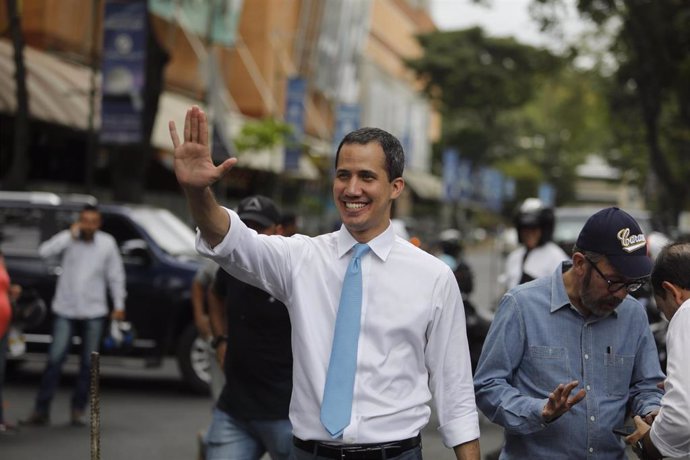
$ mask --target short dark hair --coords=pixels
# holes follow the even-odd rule
[[[676,242],[665,246],[657,256],[651,275],[651,282],[654,294],[664,299],[666,295],[665,291],[662,286],[663,281],[667,281],[683,289],[690,289],[690,243],[684,242]]]
[[[377,142],[381,147],[385,155],[385,168],[390,182],[403,175],[405,160],[404,152],[401,144],[397,138],[391,134],[379,128],[368,127],[364,127],[351,132],[344,137],[337,148],[335,160],[335,167],[337,168],[340,150],[344,144],[356,144],[365,145],[371,142]]]
[[[97,206],[92,204],[86,204],[82,207],[81,212],[95,212],[100,213],[100,212]]]

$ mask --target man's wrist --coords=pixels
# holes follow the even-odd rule
[[[219,335],[214,337],[211,341],[211,347],[216,350],[221,343],[226,343],[229,336],[225,335]]]

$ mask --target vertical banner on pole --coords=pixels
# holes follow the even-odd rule
[[[442,173],[444,195],[443,196],[444,202],[449,203],[457,202],[460,198],[460,186],[461,184],[458,176],[459,168],[459,154],[456,148],[448,148],[443,151],[442,161],[443,167],[443,175]]]
[[[483,168],[481,173],[482,193],[482,202],[487,208],[495,212],[500,212],[503,204],[503,176],[501,172],[492,168]]]
[[[304,101],[306,94],[306,80],[298,77],[288,78],[286,101],[285,122],[291,126],[292,132],[288,137],[285,148],[284,163],[284,167],[285,171],[297,171],[299,168],[299,162],[302,151],[302,145],[304,133]]]
[[[341,141],[347,134],[359,128],[360,122],[360,104],[348,104],[342,103],[337,106],[335,127],[333,139],[333,156],[334,156]]]
[[[538,197],[546,207],[551,207],[555,206],[555,197],[556,193],[555,188],[550,184],[544,183],[539,184]]]
[[[461,158],[458,163],[458,171],[457,175],[458,179],[460,193],[459,198],[463,204],[467,204],[472,200],[473,194],[472,162],[468,159]]]
[[[100,138],[102,143],[123,145],[144,142],[142,120],[144,108],[143,95],[146,73],[147,14],[146,0],[119,1],[115,0],[105,0],[104,19],[104,34],[102,68],[102,105]]]

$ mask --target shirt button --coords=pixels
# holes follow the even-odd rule
[[[586,388],[587,391],[590,391],[591,389],[590,385],[587,385]]]
[[[595,417],[594,416],[590,416],[590,419],[593,423],[595,421]]]
[[[590,454],[591,453],[595,450],[594,449],[590,447],[589,450]]]
[[[585,354],[584,357],[586,360],[589,359],[589,355],[587,354]]]

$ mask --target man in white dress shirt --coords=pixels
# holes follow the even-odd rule
[[[690,367],[687,362],[690,351],[690,243],[674,243],[662,249],[656,259],[651,278],[657,306],[670,322],[667,334],[668,359],[667,364],[667,378],[664,385],[665,393],[661,401],[661,410],[650,427],[640,416],[635,416],[636,431],[625,439],[629,444],[633,445],[640,458],[647,459],[673,458],[678,459],[690,459]]]
[[[421,459],[420,430],[429,422],[429,400],[434,397],[444,444],[453,448],[458,459],[479,459],[479,429],[461,296],[452,271],[442,262],[395,235],[390,222],[391,204],[403,190],[404,153],[397,138],[376,128],[363,128],[347,135],[337,150],[333,197],[344,225],[338,231],[312,238],[300,234],[290,237],[258,235],[243,224],[235,212],[219,206],[209,188],[237,163],[234,157],[215,167],[209,154],[207,119],[197,106],[187,111],[182,143],[172,121],[169,126],[175,150],[175,174],[185,194],[198,229],[197,247],[201,253],[217,261],[224,269],[237,278],[264,289],[287,306],[292,324],[292,343],[294,359],[293,388],[290,409],[297,459],[354,458]],[[350,422],[339,437],[333,438],[321,423],[320,414],[343,278],[356,243],[367,243],[371,250],[361,257],[362,285],[361,321]]]
[[[116,240],[110,234],[100,231],[102,218],[98,208],[87,204],[81,211],[78,220],[68,229],[63,230],[41,244],[38,252],[43,258],[60,257],[62,272],[58,279],[54,298],[52,302],[53,320],[52,340],[33,412],[19,423],[26,425],[47,425],[50,420],[50,407],[59,383],[64,362],[72,343],[72,336],[78,333],[81,337],[80,366],[71,403],[71,424],[77,426],[85,426],[90,376],[90,354],[99,349],[104,324],[108,315],[107,293],[111,296],[113,304],[112,320],[125,320],[126,279],[124,267]]]

